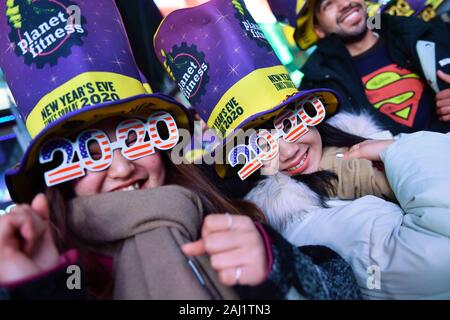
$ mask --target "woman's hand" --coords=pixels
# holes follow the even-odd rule
[[[265,279],[268,268],[265,247],[263,239],[254,223],[249,217],[243,216],[224,214],[211,214],[206,217],[202,229],[202,237],[200,240],[184,245],[182,249],[185,254],[191,256],[200,256],[209,253],[212,267],[218,272],[220,281],[227,286],[239,285],[249,285],[253,286],[261,284]]]
[[[380,155],[382,151],[390,145],[396,141],[394,140],[367,140],[362,142],[351,147],[348,152],[345,153],[344,158],[347,159],[351,159],[356,158],[365,159],[373,161],[380,161]]]
[[[48,270],[56,266],[59,260],[59,254],[51,235],[49,219],[49,211],[47,199],[41,194],[36,196],[31,205],[18,205],[12,209],[11,213],[0,217],[0,284],[6,284],[22,280]]]

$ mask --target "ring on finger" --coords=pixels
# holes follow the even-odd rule
[[[228,224],[228,229],[231,230],[233,225],[233,219],[231,214],[230,213],[226,213]]]
[[[242,269],[239,267],[237,267],[235,271],[235,276],[236,284],[239,284],[242,272]]]

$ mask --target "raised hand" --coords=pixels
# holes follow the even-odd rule
[[[350,159],[354,158],[365,159],[373,161],[380,161],[380,153],[391,144],[395,141],[393,140],[367,140],[362,142],[351,147],[348,152],[345,153],[344,156],[345,159]]]
[[[436,111],[440,120],[446,122],[450,121],[450,89],[446,89],[437,93],[435,98],[436,100]],[[436,73],[440,79],[448,84],[450,84],[450,74],[446,74],[440,70]]]
[[[59,260],[59,255],[51,234],[49,219],[49,211],[47,199],[43,194],[36,196],[31,205],[18,205],[8,214],[0,217],[0,284],[6,284],[22,280],[33,276],[50,269],[56,266]]]
[[[184,245],[182,249],[185,254],[191,256],[197,256],[209,253],[212,267],[218,272],[220,281],[224,284],[229,286],[238,285],[259,285],[264,281],[268,268],[265,248],[263,240],[257,228],[251,219],[245,216],[241,216],[225,214],[210,214],[205,218],[202,230],[202,237],[200,240]]]

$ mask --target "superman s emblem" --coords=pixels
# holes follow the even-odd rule
[[[421,96],[424,89],[424,84],[419,76],[406,69],[400,67],[395,64],[391,64],[376,71],[366,76],[362,79],[369,102],[378,110],[400,124],[410,127],[412,127],[418,110]]]

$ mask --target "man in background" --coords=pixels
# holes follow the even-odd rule
[[[336,90],[344,99],[340,111],[359,114],[362,112],[367,113],[375,120],[378,126],[394,134],[424,130],[446,132],[450,131],[450,26],[440,21],[425,22],[416,18],[399,17],[381,14],[377,29],[369,29],[365,0],[306,0],[297,17],[296,40],[302,49],[306,49],[317,43],[317,48],[302,69],[304,76],[300,89],[324,87]]]

